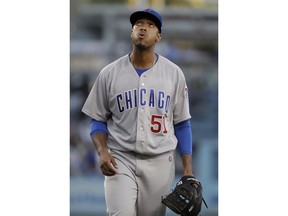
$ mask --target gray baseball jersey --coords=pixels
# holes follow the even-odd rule
[[[126,55],[108,65],[100,72],[82,109],[85,114],[99,121],[107,122],[108,134],[107,146],[111,149],[125,151],[131,151],[142,154],[149,155],[156,155],[176,149],[177,140],[174,134],[174,129],[173,125],[185,120],[191,118],[189,111],[188,91],[184,75],[180,68],[163,56],[159,55],[158,60],[154,66],[139,76],[130,61],[129,55]]]

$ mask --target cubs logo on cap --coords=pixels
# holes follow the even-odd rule
[[[140,11],[137,11],[131,14],[130,19],[130,23],[132,24],[132,28],[138,19],[146,18],[154,22],[158,29],[161,34],[162,26],[162,17],[159,13],[152,9],[148,8]]]

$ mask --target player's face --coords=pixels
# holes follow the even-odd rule
[[[153,46],[156,42],[160,41],[161,37],[161,35],[157,27],[153,21],[146,19],[141,19],[137,20],[134,26],[133,25],[131,36],[133,44],[140,46],[147,47]]]

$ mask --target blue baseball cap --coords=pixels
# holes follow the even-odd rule
[[[138,19],[146,18],[154,22],[158,29],[161,34],[162,26],[162,18],[160,14],[154,10],[149,8],[139,11],[137,11],[131,14],[130,19],[130,23],[132,24],[132,28]]]

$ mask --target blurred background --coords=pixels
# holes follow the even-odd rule
[[[196,177],[202,182],[204,190],[204,197],[208,205],[208,210],[203,204],[202,216],[218,216],[218,0],[212,0],[131,0],[70,0],[70,216],[105,216],[105,205],[103,185],[103,177],[99,169],[98,158],[89,134],[89,120],[81,111],[84,102],[98,74],[105,65],[130,52],[132,46],[130,40],[131,25],[129,19],[130,14],[136,10],[150,7],[160,12],[163,18],[162,40],[156,46],[156,52],[166,57],[178,65],[184,72],[189,90],[191,121],[193,137],[193,171]],[[178,155],[176,162],[176,175],[173,186],[180,179],[182,171],[181,159]],[[168,210],[167,216],[176,215]]]

